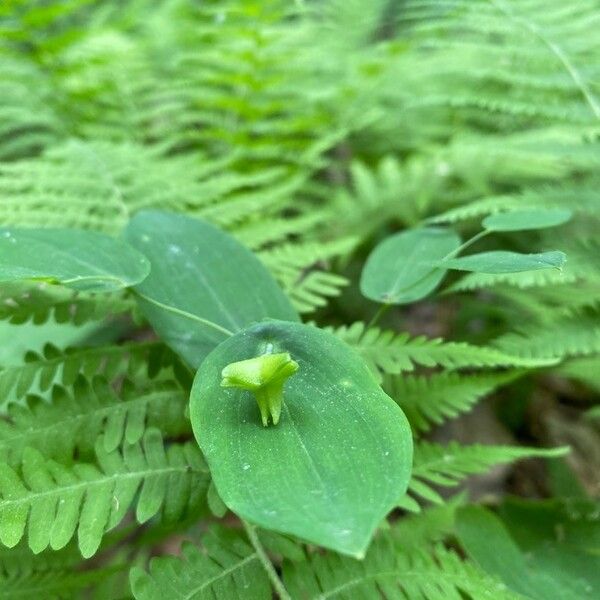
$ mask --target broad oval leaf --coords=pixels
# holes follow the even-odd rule
[[[446,260],[440,263],[450,269],[490,274],[511,273],[547,269],[551,268],[560,269],[566,263],[566,255],[560,251],[552,251],[534,254],[524,254],[507,251],[490,251]]]
[[[554,227],[568,222],[572,216],[572,211],[565,209],[534,209],[530,210],[522,210],[499,213],[487,216],[482,222],[483,227],[490,231],[519,231],[540,229]]]
[[[2,228],[0,232],[0,282],[10,282],[24,280],[41,280],[66,286],[80,291],[93,292],[110,292],[134,285],[146,278],[150,270],[150,265],[145,256],[124,242],[97,232],[74,229],[14,229]]]
[[[218,493],[227,506],[240,516],[262,527],[298,536],[316,544],[357,557],[363,556],[374,531],[386,514],[397,504],[407,487],[412,461],[412,438],[408,423],[400,408],[379,387],[367,367],[351,349],[331,334],[312,326],[280,321],[267,321],[248,328],[222,343],[202,362],[192,389],[190,411],[193,430],[208,462]],[[287,352],[300,367],[285,383],[283,410],[279,424],[263,427],[257,403],[250,391],[221,387],[222,371],[228,364],[264,354],[267,348],[274,352]]]
[[[134,216],[126,230],[126,239],[147,256],[152,266],[151,275],[135,288],[143,312],[159,335],[193,367],[198,367],[206,355],[223,340],[252,323],[268,317],[294,321],[300,320],[297,313],[266,267],[246,248],[229,235],[204,221],[172,213],[157,211],[144,211]]]
[[[363,295],[370,299],[387,304],[403,304],[417,301],[429,295],[440,283],[447,271],[438,265],[442,259],[460,246],[461,241],[457,234],[451,230],[440,228],[423,228],[401,232],[387,238],[376,247],[368,258],[361,275],[360,288]]]

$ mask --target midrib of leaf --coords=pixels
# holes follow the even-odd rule
[[[21,438],[25,439],[37,437],[55,429],[76,421],[89,420],[110,414],[114,410],[123,407],[131,407],[137,404],[148,404],[154,401],[159,401],[164,397],[171,397],[177,390],[162,390],[148,393],[130,400],[120,401],[117,403],[106,406],[101,406],[91,411],[72,414],[41,428],[31,429],[24,431],[20,431],[15,435],[0,440],[0,449]]]
[[[488,0],[492,5],[500,11],[508,18],[514,22],[524,27],[538,38],[557,57],[580,92],[589,106],[596,119],[600,120],[600,106],[589,86],[568,56],[558,44],[547,37],[536,23],[525,17],[517,14],[502,0]]]
[[[170,473],[186,473],[190,472],[208,474],[208,469],[193,469],[187,465],[182,466],[170,466],[154,469],[147,469],[131,472],[123,473],[119,473],[91,480],[84,480],[77,483],[66,486],[55,487],[45,491],[26,495],[19,498],[0,501],[0,512],[8,507],[19,506],[25,504],[29,504],[37,500],[55,495],[59,496],[65,493],[78,490],[82,488],[88,488],[116,481],[137,478],[143,480],[148,477],[158,475]]]
[[[407,271],[410,272],[414,267],[416,262],[419,266],[423,262],[414,260],[414,256],[418,256],[420,250],[418,246],[415,246],[407,257],[402,257],[402,264],[395,281],[394,282],[389,293],[390,296],[397,295],[402,290],[406,291],[413,287],[422,280],[425,276],[420,277],[403,288],[399,288],[402,278]],[[426,276],[430,275],[429,271]]]
[[[165,304],[146,295],[137,291],[135,293],[144,300],[162,309],[177,315],[200,323],[210,328],[212,328],[228,336],[232,336],[233,332],[213,322],[186,311],[167,304]]]
[[[247,564],[255,560],[259,560],[256,551],[233,565],[222,571],[217,575],[205,581],[199,586],[190,591],[182,600],[191,600],[197,593],[201,592],[212,585],[216,582],[226,577],[238,569],[240,569]]]

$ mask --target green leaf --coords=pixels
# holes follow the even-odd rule
[[[483,227],[489,231],[517,231],[541,229],[557,226],[568,222],[572,216],[572,212],[567,209],[533,209],[531,210],[520,210],[509,212],[503,212],[487,216],[482,222]]]
[[[550,571],[561,580],[561,584],[570,588],[578,585],[577,581],[587,584],[580,590],[582,598],[600,598],[600,571],[597,567],[600,550],[600,522],[598,518],[600,506],[597,500],[577,499],[552,499],[541,501],[534,501],[515,498],[507,498],[500,507],[500,515],[510,534],[523,552],[527,554],[528,560],[535,571]]]
[[[566,600],[578,600],[595,597],[591,586],[582,578],[572,576],[563,570],[559,555],[545,555],[541,557],[534,555],[525,555],[511,537],[501,520],[488,510],[475,506],[460,508],[457,513],[457,531],[459,539],[469,555],[487,572],[501,578],[507,586],[531,599],[544,600],[551,598],[558,598]]]
[[[34,279],[61,284],[77,290],[91,292],[103,292],[114,291],[134,285],[145,279],[150,270],[149,262],[143,255],[124,242],[96,232],[73,229],[0,229],[0,282],[8,282]]]
[[[456,270],[495,274],[502,273],[513,273],[527,271],[531,271],[554,268],[560,270],[566,261],[566,255],[560,251],[554,251],[532,254],[524,254],[507,251],[491,251],[440,261],[439,264],[448,268]]]
[[[405,231],[387,238],[377,246],[369,256],[361,275],[360,288],[364,296],[375,301],[390,304],[405,304],[419,300],[430,294],[440,283],[447,271],[440,267],[442,259],[460,246],[460,238],[452,230],[437,228],[424,228]]]
[[[255,325],[224,342],[210,354],[200,367],[192,390],[190,411],[193,430],[209,464],[218,493],[229,508],[243,518],[265,528],[295,535],[317,544],[354,556],[363,556],[373,532],[388,511],[394,507],[406,488],[412,463],[412,439],[407,421],[401,410],[377,385],[367,366],[342,342],[332,335],[309,325],[273,321]],[[279,424],[264,428],[256,402],[250,391],[221,387],[222,370],[231,363],[264,354],[266,350],[289,353],[300,369],[285,382],[283,409]]]
[[[247,249],[226,233],[203,221],[180,215],[157,211],[143,211],[133,218],[126,231],[127,240],[147,256],[152,266],[151,275],[135,288],[143,312],[159,335],[191,365],[197,367],[212,349],[232,334],[255,322],[268,317],[292,321],[298,321],[297,313],[264,265]]]

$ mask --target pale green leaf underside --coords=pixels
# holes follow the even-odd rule
[[[0,281],[5,282],[28,280],[41,280],[61,284],[77,290],[92,292],[102,292],[118,290],[141,282],[148,274],[150,270],[149,262],[143,255],[124,242],[96,232],[73,229],[0,229]]]
[[[219,494],[228,507],[242,517],[260,526],[296,536],[346,554],[362,556],[376,527],[405,491],[412,463],[412,439],[407,421],[399,407],[380,390],[365,364],[337,338],[312,326],[274,321],[252,326],[221,344],[200,366],[191,395],[191,417],[193,430],[208,462]],[[268,346],[274,352],[289,352],[300,368],[285,384],[283,412],[278,426],[263,427],[256,402],[249,391],[220,387],[221,371],[228,364],[264,353]]]

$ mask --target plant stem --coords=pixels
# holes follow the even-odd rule
[[[392,305],[387,303],[381,305],[370,321],[367,326],[369,328],[375,326],[379,319],[388,311],[391,306]]]
[[[256,528],[245,520],[241,519],[243,525],[249,540],[254,548],[260,561],[262,564],[277,594],[281,600],[292,600],[292,598],[286,589],[264,549],[256,532]]]
[[[492,232],[489,230],[482,230],[477,234],[463,243],[459,247],[452,251],[442,258],[440,262],[453,258],[463,251],[465,249],[473,244]]]

